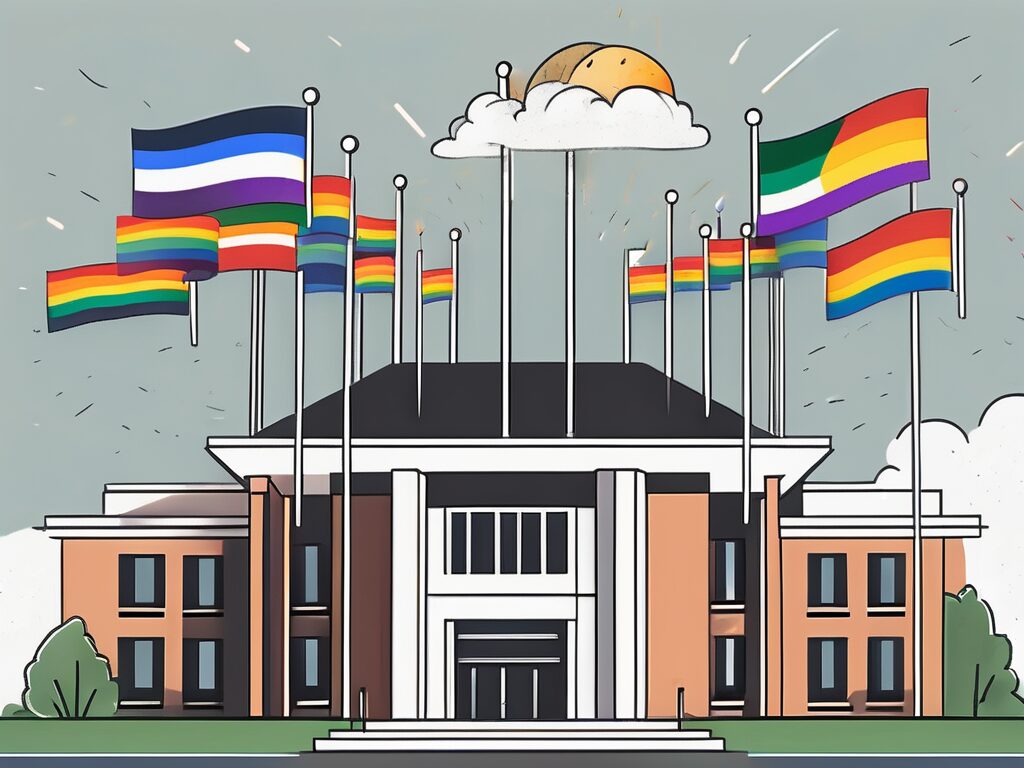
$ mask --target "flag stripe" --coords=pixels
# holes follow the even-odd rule
[[[175,127],[152,130],[132,129],[132,144],[134,149],[148,151],[162,151],[187,148],[237,136],[267,133],[284,133],[304,137],[306,126],[305,108],[293,106],[269,106],[244,109],[211,117]]]
[[[899,217],[852,241],[830,250],[828,256],[828,276],[838,275],[858,262],[879,252],[893,248],[899,245],[921,239],[950,238],[952,221],[951,209],[924,209]]]
[[[898,276],[877,285],[860,293],[843,300],[826,304],[826,319],[833,320],[849,316],[887,299],[917,291],[940,290],[952,290],[951,272],[944,270],[912,273]]]
[[[156,170],[134,169],[134,187],[136,192],[155,193],[166,193],[186,191],[254,178],[291,180],[304,183],[304,159],[281,153],[258,153],[246,155],[238,155],[187,167]]]
[[[209,215],[217,219],[222,226],[234,226],[248,223],[275,222],[289,222],[295,224],[304,224],[306,220],[306,212],[304,202],[300,204],[286,203],[262,203],[242,206],[230,207],[210,211]]]
[[[301,134],[297,135],[281,133],[261,133],[233,136],[197,145],[176,149],[155,151],[138,149],[133,150],[133,163],[136,170],[161,170],[187,167],[238,156],[244,156],[262,153],[281,153],[303,159],[305,154],[305,137]]]
[[[198,212],[210,212],[264,202],[287,203],[302,206],[304,215],[305,194],[303,180],[258,177],[233,180],[196,188],[170,192],[150,192],[136,190],[133,194],[133,213],[137,216],[160,218],[189,215]]]

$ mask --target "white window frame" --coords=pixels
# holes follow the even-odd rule
[[[571,570],[570,563],[574,559],[571,552],[574,548],[576,508],[564,507],[444,507],[444,575],[485,577],[490,576],[535,576],[542,575],[565,576]],[[494,573],[472,573],[472,522],[474,513],[490,513],[493,517],[494,559]],[[547,525],[549,513],[565,513],[567,517],[567,573],[547,574]],[[540,572],[536,574],[522,574],[522,522],[524,513],[540,514]],[[501,514],[516,513],[516,570],[512,573],[501,573]],[[451,516],[458,513],[466,514],[466,550],[465,554],[466,574],[452,574],[452,531]]]

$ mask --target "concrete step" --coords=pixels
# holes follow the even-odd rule
[[[563,752],[717,752],[725,750],[724,740],[719,738],[687,739],[664,737],[652,737],[629,739],[612,734],[594,733],[587,739],[564,738],[562,734],[534,735],[528,738],[502,736],[493,738],[481,738],[474,734],[457,738],[438,738],[428,734],[413,735],[374,739],[327,738],[314,740],[314,750],[320,752]]]
[[[534,730],[493,728],[488,730],[478,729],[463,730],[454,727],[446,730],[435,729],[423,730],[390,730],[384,731],[330,730],[329,738],[349,740],[360,739],[370,740],[419,738],[458,739],[517,739],[548,738],[583,740],[599,738],[613,738],[627,740],[650,739],[697,740],[710,738],[711,734],[708,730],[665,731],[661,730],[570,730],[538,729]]]
[[[472,730],[552,730],[561,731],[565,730],[580,731],[590,730],[603,731],[656,731],[679,732],[678,723],[675,719],[665,719],[599,720],[595,719],[565,720],[507,720],[489,721],[485,720],[415,719],[394,719],[390,720],[371,720],[366,723],[366,731],[387,731]]]

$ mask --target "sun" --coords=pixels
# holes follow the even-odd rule
[[[661,64],[648,55],[634,48],[623,46],[606,46],[595,43],[578,43],[557,51],[539,66],[528,83],[527,90],[543,82],[560,82],[583,86],[595,91],[610,103],[623,90],[633,87],[645,87],[674,97],[674,87],[671,77]]]

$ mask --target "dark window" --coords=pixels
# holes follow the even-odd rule
[[[808,558],[808,607],[847,607],[846,554],[810,554]]]
[[[325,637],[293,637],[291,643],[291,666],[290,675],[293,703],[317,702],[319,706],[326,706],[329,699],[330,679],[329,644]]]
[[[715,680],[714,699],[721,701],[734,701],[743,699],[745,692],[745,642],[742,636],[734,637],[715,637]]]
[[[518,552],[517,531],[517,513],[502,512],[500,516],[500,573],[505,574],[517,574],[517,556]]]
[[[524,512],[521,516],[522,539],[521,546],[521,565],[520,572],[524,574],[539,574],[541,570],[541,545],[540,538],[541,514],[533,512]]]
[[[838,703],[847,701],[847,638],[809,638],[808,643],[808,701],[812,703]]]
[[[546,517],[546,573],[551,574],[567,574],[568,512],[547,512]]]
[[[725,603],[740,603],[744,602],[745,564],[743,546],[743,540],[716,540],[714,544],[715,590],[714,602]]]
[[[905,555],[901,553],[891,554],[868,554],[868,607],[894,607],[905,606],[905,559]]]
[[[494,514],[490,512],[472,512],[471,517],[471,574],[494,574],[495,551],[494,542]]]
[[[467,573],[466,550],[467,535],[466,526],[466,512],[452,512],[451,517],[450,547],[451,563],[451,574],[463,574]]]
[[[119,555],[119,604],[121,608],[162,608],[165,604],[165,555]]]
[[[223,558],[219,556],[184,556],[183,561],[183,607],[187,610],[210,612],[223,610]]]
[[[118,679],[120,703],[130,705],[158,707],[163,706],[164,680],[164,638],[118,638]]]
[[[223,704],[223,642],[219,639],[184,639],[183,644],[183,703],[188,704]]]
[[[904,701],[903,676],[903,637],[887,637],[883,638],[868,638],[868,702],[900,702]]]
[[[293,547],[291,562],[291,579],[292,601],[293,606],[311,607],[326,607],[330,598],[330,564],[325,556],[326,548],[315,544],[301,544]]]

